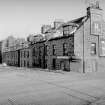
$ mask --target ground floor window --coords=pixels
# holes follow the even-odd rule
[[[46,58],[45,63],[45,68],[47,68],[47,63],[48,63]]]
[[[29,67],[29,61],[27,61],[27,67]]]
[[[66,60],[62,61],[60,63],[60,69],[66,71],[70,71],[70,62]]]
[[[26,63],[24,59],[24,68],[26,65]]]

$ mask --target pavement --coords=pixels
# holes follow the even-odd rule
[[[104,72],[85,73],[87,74],[72,72],[50,72],[46,70],[46,71],[43,70],[38,68],[30,69],[24,68],[20,68],[4,66],[0,66],[0,105],[105,105],[105,72],[103,71]]]

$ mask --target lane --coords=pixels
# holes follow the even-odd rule
[[[0,67],[0,104],[5,104],[3,105],[10,104],[11,99],[15,104],[30,104],[32,103],[36,105],[71,105],[81,105],[88,104],[95,101],[100,99],[101,97],[105,97],[104,92],[105,94],[105,82],[104,84],[105,78],[105,72],[101,73],[86,74],[72,73],[73,72],[66,74],[68,73],[61,74],[63,73],[57,73],[40,71],[36,70],[36,71],[31,70],[22,68],[18,68],[16,69],[13,67],[5,67],[7,68]]]

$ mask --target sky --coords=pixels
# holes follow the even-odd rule
[[[12,35],[17,38],[25,38],[30,34],[34,34],[40,33],[41,27],[42,25],[47,24],[51,24],[53,27],[53,21],[57,19],[61,19],[65,22],[69,21],[73,19],[78,18],[82,16],[86,15],[86,7],[85,0],[0,0],[0,40],[2,40],[8,37],[8,36]],[[104,12],[104,20],[105,18],[105,0],[101,0],[101,4],[100,5]]]

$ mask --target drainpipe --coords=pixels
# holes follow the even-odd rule
[[[85,68],[84,55],[84,33],[85,35],[84,26],[84,21],[83,24],[83,73],[85,73]]]

